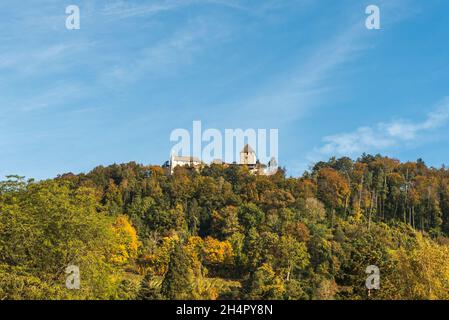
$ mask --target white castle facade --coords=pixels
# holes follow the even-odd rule
[[[273,156],[267,165],[259,163],[255,152],[252,147],[248,144],[246,144],[240,153],[240,161],[237,165],[247,166],[251,173],[255,174],[264,175],[270,175],[275,174],[278,168],[276,159]],[[177,156],[172,154],[169,161],[169,165],[171,174],[173,174],[175,167],[180,166],[189,166],[198,170],[205,165],[199,158],[190,156]],[[226,166],[231,165],[219,160],[215,160],[210,164],[220,164]]]

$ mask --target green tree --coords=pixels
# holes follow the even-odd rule
[[[278,300],[283,299],[284,295],[286,291],[284,283],[280,277],[276,275],[272,267],[268,264],[263,264],[254,272],[250,278],[249,283],[247,289],[247,299],[266,300]]]
[[[188,257],[184,252],[182,246],[178,241],[175,245],[171,254],[167,272],[163,280],[161,290],[162,295],[168,299],[173,300],[187,299],[191,298],[192,292],[193,276],[193,272],[190,266]]]
[[[7,297],[42,298],[42,293],[38,289],[57,291],[63,297],[84,298],[110,298],[116,296],[121,277],[114,267],[112,259],[118,252],[113,251],[122,244],[112,228],[114,220],[102,211],[96,190],[84,187],[72,190],[66,182],[49,180],[38,183],[30,183],[26,187],[14,188],[0,196],[0,278],[3,283],[12,282],[16,274],[25,283],[34,283],[36,290],[23,291],[23,297],[20,291],[15,292],[13,288],[21,289],[12,283],[7,292],[2,292]],[[65,271],[68,265],[75,265],[79,267],[82,281],[80,290],[67,290],[65,286],[66,276]],[[56,298],[51,295],[44,298]]]
[[[158,286],[157,282],[151,273],[147,273],[141,282],[140,287],[138,294],[138,298],[141,300],[161,300],[163,297],[160,292],[161,290],[160,286]]]

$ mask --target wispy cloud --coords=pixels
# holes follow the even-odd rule
[[[295,67],[273,78],[265,87],[259,88],[256,94],[238,102],[240,111],[251,115],[251,119],[258,119],[262,122],[275,119],[281,122],[290,122],[299,118],[309,109],[320,104],[323,100],[333,95],[325,94],[334,89],[332,79],[339,67],[353,60],[367,48],[360,39],[363,32],[359,21],[332,38],[318,45],[305,57],[298,62]],[[278,109],[282,109],[282,113],[277,113]],[[275,112],[277,117],[272,117]]]
[[[80,84],[68,81],[62,81],[42,89],[37,93],[29,95],[24,94],[24,96],[19,98],[12,102],[11,102],[4,98],[0,99],[0,103],[2,107],[0,110],[0,117],[13,113],[18,116],[22,116],[28,113],[44,111],[51,109],[51,112],[60,111],[75,111],[79,108],[73,108],[77,101],[85,97],[88,92],[87,88]]]
[[[109,16],[115,16],[121,18],[126,18],[138,16],[143,16],[155,14],[166,11],[176,9],[191,2],[187,0],[185,1],[171,0],[173,1],[163,1],[155,2],[148,4],[136,4],[129,1],[115,1],[111,3],[106,4],[102,10],[102,14]]]
[[[419,140],[420,136],[435,129],[445,126],[449,121],[449,97],[445,97],[434,109],[434,111],[430,112],[423,121],[417,122],[401,119],[383,123],[379,123],[372,126],[365,126],[357,128],[354,132],[343,133],[327,136],[323,138],[324,145],[316,149],[310,156],[311,160],[315,160],[324,156],[337,155],[341,155],[350,156],[359,154],[363,152],[375,152],[383,150],[387,148],[396,147],[404,143],[414,142]]]
[[[238,1],[214,0],[172,0],[154,1],[151,3],[134,3],[130,1],[117,0],[103,7],[102,14],[109,16],[114,16],[120,18],[127,18],[141,16],[147,16],[175,10],[185,7],[197,4],[206,5],[204,4],[218,5],[241,10],[245,9]]]
[[[27,74],[40,72],[47,72],[56,68],[68,67],[70,65],[67,58],[69,58],[78,54],[89,46],[89,43],[85,42],[70,43],[65,42],[36,47],[31,50],[26,50],[23,48],[18,47],[4,50],[4,51],[0,56],[0,72],[5,71],[14,71],[15,75],[23,73]]]
[[[55,107],[63,108],[73,101],[75,98],[78,99],[84,96],[83,92],[87,89],[77,84],[69,83],[61,83],[63,84],[58,84],[36,96],[31,97],[33,98],[22,100],[18,105],[18,110],[22,112],[26,112],[37,111],[48,108]]]
[[[311,108],[323,106],[326,102],[335,97],[331,91],[342,84],[335,81],[336,76],[346,64],[353,62],[367,50],[373,49],[375,45],[365,27],[365,16],[358,13],[339,18],[338,22],[328,20],[329,28],[335,28],[328,37],[323,37],[324,41],[312,45],[312,50],[307,54],[298,53],[298,63],[285,72],[273,75],[265,87],[258,88],[257,93],[238,102],[239,110],[251,115],[251,119],[259,118],[261,122],[265,122],[269,119],[275,119],[281,122],[291,122],[300,118]],[[382,7],[382,14],[392,17],[386,25],[390,25],[401,22],[416,12],[408,9],[409,0],[388,1],[378,0]],[[271,0],[265,2],[253,12],[259,15],[265,15],[278,9],[293,6],[307,12],[308,6],[317,3],[310,1],[283,1]],[[276,110],[282,110],[281,114]],[[341,21],[346,21],[342,25]]]
[[[203,18],[190,21],[185,25],[174,32],[171,36],[167,37],[156,43],[142,49],[125,62],[121,61],[114,65],[106,73],[105,81],[110,81],[110,78],[114,79],[114,85],[121,82],[126,83],[135,81],[143,77],[168,77],[178,72],[181,67],[192,63],[197,55],[199,55],[216,41],[224,41],[231,33],[230,29],[225,25],[218,23],[212,23],[209,19]]]

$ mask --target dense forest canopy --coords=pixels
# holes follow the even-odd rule
[[[430,168],[422,161],[401,163],[397,160],[381,156],[364,155],[355,161],[348,158],[333,159],[318,163],[300,178],[287,177],[284,169],[271,176],[252,175],[245,166],[212,164],[199,171],[186,167],[178,167],[172,176],[164,167],[141,165],[134,163],[98,167],[86,174],[64,174],[56,178],[37,182],[12,175],[0,184],[0,299],[449,299],[449,170]],[[69,290],[66,286],[65,268],[70,264],[80,266],[81,285],[79,290]],[[380,290],[368,290],[365,285],[366,269],[371,264],[380,269]]]

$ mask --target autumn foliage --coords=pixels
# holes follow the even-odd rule
[[[289,177],[283,169],[271,176],[252,175],[246,168],[236,165],[225,166],[214,164],[200,170],[178,167],[172,175],[166,167],[139,165],[135,163],[98,167],[86,174],[64,174],[54,179],[38,182],[13,176],[0,183],[0,299],[434,299],[449,299],[449,169],[428,167],[422,160],[404,163],[381,156],[364,155],[355,161],[348,158],[333,159],[318,163],[299,178]],[[68,264],[78,265],[82,273],[81,291],[71,291],[65,287],[65,269]],[[369,290],[365,287],[366,267],[375,264],[381,271],[381,290]]]

